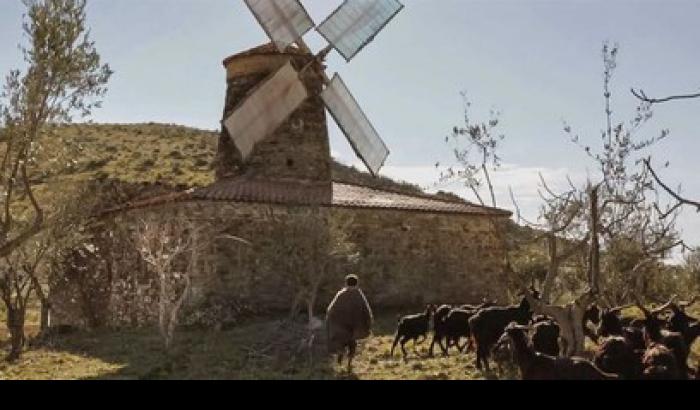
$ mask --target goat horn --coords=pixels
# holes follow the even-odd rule
[[[668,302],[667,302],[661,306],[652,310],[651,312],[653,315],[657,315],[670,307],[678,296],[677,295],[673,295]]]
[[[679,301],[677,305],[683,308],[686,308],[696,303],[698,298],[698,295],[695,295],[691,300],[686,302],[682,301]]]
[[[608,311],[616,313],[620,312],[625,309],[635,306],[635,304],[631,304],[633,303],[629,304],[628,304],[612,308]]]
[[[632,297],[635,302],[635,305],[642,311],[644,315],[648,317],[651,316],[651,312],[644,307],[640,301],[639,297],[638,296],[635,292],[632,292]]]

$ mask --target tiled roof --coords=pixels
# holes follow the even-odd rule
[[[223,180],[209,186],[194,191],[191,198],[203,200],[257,202],[302,205],[315,205],[357,208],[392,209],[431,212],[511,215],[508,211],[476,205],[465,201],[446,200],[427,195],[408,194],[337,182],[332,182],[332,196],[327,184],[306,182],[291,180],[262,180],[243,178],[234,178],[227,180]]]
[[[466,201],[446,200],[427,195],[406,194],[362,186],[333,182],[333,206],[359,208],[410,210],[430,212],[477,214],[488,214],[510,216],[511,212],[500,209],[486,207],[470,203]]]
[[[426,212],[511,216],[509,211],[477,205],[466,201],[448,200],[439,198],[426,194],[409,194],[332,181],[332,191],[327,183],[323,183],[293,180],[268,180],[244,177],[238,177],[219,181],[206,187],[177,193],[172,193],[137,201],[132,201],[104,212],[109,213],[154,206],[166,203],[192,200],[209,201],[225,201],[301,205],[330,206],[352,208],[404,210]]]
[[[192,199],[223,201],[231,201],[254,202],[301,205],[331,205],[331,192],[328,183],[318,183],[295,180],[268,180],[240,177],[218,181],[209,186],[195,190],[192,194]]]

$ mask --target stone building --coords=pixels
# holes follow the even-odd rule
[[[242,304],[264,306],[266,311],[288,311],[295,294],[289,279],[294,274],[286,264],[272,262],[261,249],[273,249],[283,241],[303,244],[313,238],[282,234],[276,227],[280,224],[314,221],[324,230],[335,220],[349,221],[348,235],[359,256],[354,264],[332,272],[318,299],[319,306],[327,303],[347,271],[360,273],[362,287],[376,309],[411,306],[415,308],[426,302],[475,302],[487,295],[504,300],[505,286],[501,275],[505,247],[494,226],[510,217],[510,212],[430,195],[333,181],[325,108],[318,94],[323,82],[315,70],[308,70],[302,79],[312,95],[272,136],[256,146],[248,160],[243,162],[226,129],[222,127],[215,166],[216,182],[204,188],[129,201],[110,210],[105,217],[119,225],[132,223],[145,214],[171,215],[175,218],[188,218],[249,241],[249,246],[233,241],[217,241],[205,258],[209,266],[193,277],[193,297],[189,303],[193,309],[212,300],[236,300]],[[278,52],[269,44],[224,59],[227,89],[223,119],[227,117],[254,87],[289,60],[298,70],[312,61],[312,56],[290,47],[285,53]],[[136,254],[126,259],[121,253],[109,266],[130,266],[103,276],[105,289],[98,297],[102,322],[135,324],[152,317],[154,311],[140,307],[143,303],[131,303],[142,279],[136,279],[134,287],[119,286],[119,279],[145,269],[135,262]],[[54,320],[61,323],[84,323],[85,310],[74,284],[66,282],[53,288]]]

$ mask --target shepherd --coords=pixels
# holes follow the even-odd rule
[[[357,275],[352,274],[345,277],[346,286],[337,293],[328,307],[326,319],[329,354],[338,354],[338,365],[342,364],[343,355],[347,349],[348,356],[348,372],[352,371],[352,360],[355,355],[357,346],[357,340],[361,340],[370,336],[373,322],[373,315],[369,304],[364,294],[358,285],[359,279]]]

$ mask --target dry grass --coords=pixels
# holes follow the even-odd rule
[[[214,181],[214,175],[212,167],[218,144],[219,132],[203,130],[169,124],[148,123],[144,124],[75,124],[56,128],[46,134],[38,162],[39,166],[32,176],[32,180],[43,185],[51,185],[103,178],[131,183],[159,183],[172,186],[204,186]],[[337,180],[411,193],[422,193],[420,187],[404,182],[397,182],[385,177],[374,178],[369,173],[334,162],[332,166],[333,177]]]
[[[347,374],[344,365],[340,366],[318,351],[312,365],[304,355],[292,360],[286,351],[280,352],[265,348],[273,345],[269,342],[280,337],[280,322],[272,320],[261,320],[232,330],[216,332],[212,331],[183,330],[177,334],[175,349],[170,356],[164,356],[156,329],[86,332],[57,337],[49,343],[40,347],[30,347],[18,363],[10,364],[0,360],[0,379],[249,379],[346,379],[383,380],[469,380],[518,378],[514,372],[503,373],[496,371],[488,374],[475,369],[475,355],[471,353],[461,355],[454,352],[447,358],[438,355],[434,358],[427,358],[428,341],[420,345],[415,351],[409,342],[409,358],[405,363],[398,349],[393,357],[389,356],[396,315],[387,314],[380,317],[376,323],[374,336],[361,344],[359,356],[355,360],[353,374]],[[697,364],[700,359],[700,342],[695,342],[690,362]],[[29,325],[30,334],[36,329],[38,318],[33,311]],[[6,337],[4,327],[0,339],[0,346]],[[700,308],[692,312],[700,316]],[[631,314],[639,313],[630,309]]]
[[[381,380],[459,379],[463,380],[482,379],[488,377],[474,368],[474,356],[454,354],[448,358],[426,358],[428,342],[419,346],[419,356],[411,350],[408,362],[404,362],[398,352],[392,359],[389,355],[395,316],[389,315],[379,320],[375,329],[375,336],[362,344],[352,374],[348,375],[344,369],[318,351],[312,365],[304,355],[293,361],[287,354],[275,354],[274,350],[265,352],[262,347],[279,334],[278,321],[261,321],[228,331],[180,331],[176,337],[176,346],[171,356],[164,356],[156,329],[86,332],[57,337],[45,345],[28,349],[19,362],[12,364],[0,361],[0,379],[344,379],[351,378]]]

